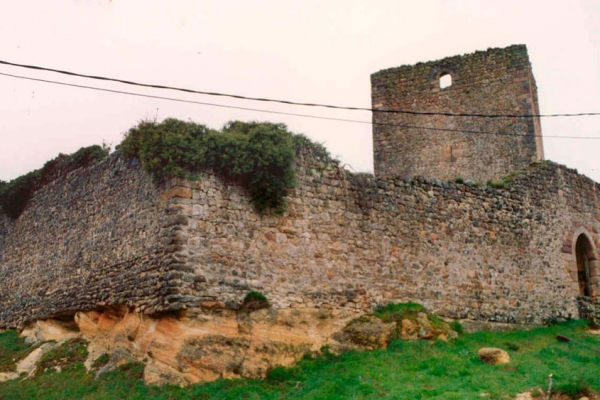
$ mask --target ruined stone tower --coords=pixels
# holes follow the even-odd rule
[[[374,157],[375,174],[379,178],[411,177],[421,175],[442,180],[461,178],[477,182],[497,181],[512,171],[524,168],[534,161],[543,159],[543,151],[540,122],[538,117],[499,117],[495,118],[405,114],[373,111]],[[539,114],[536,86],[525,45],[515,45],[502,49],[492,49],[430,62],[379,71],[371,76],[372,92],[372,105],[374,109],[473,114]]]

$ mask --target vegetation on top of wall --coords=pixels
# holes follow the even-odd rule
[[[28,203],[34,191],[62,176],[80,167],[85,167],[106,157],[109,153],[109,149],[106,146],[95,145],[87,147],[83,147],[71,155],[60,154],[55,158],[47,162],[41,169],[35,170],[19,177],[9,182],[0,182],[0,212],[6,214],[13,219],[17,219]]]
[[[236,121],[228,122],[220,131],[211,129],[203,125],[170,118],[160,123],[152,121],[143,121],[129,130],[119,148],[125,156],[140,158],[144,169],[158,181],[171,177],[180,177],[188,179],[195,179],[200,171],[211,170],[223,179],[240,183],[247,188],[256,209],[261,212],[271,208],[277,213],[283,212],[285,205],[283,200],[289,188],[294,187],[296,179],[293,163],[297,156],[308,156],[317,158],[327,163],[332,159],[323,146],[312,142],[304,136],[291,133],[284,124],[278,124],[263,122],[244,122]]]

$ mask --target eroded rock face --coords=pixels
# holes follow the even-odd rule
[[[80,312],[74,317],[83,338],[89,341],[90,358],[86,364],[91,364],[93,360],[103,354],[110,354],[109,368],[129,361],[140,361],[145,363],[144,379],[147,384],[159,385],[166,383],[183,385],[222,378],[233,378],[237,377],[258,378],[265,377],[269,369],[278,366],[288,366],[299,360],[304,354],[318,351],[324,345],[338,345],[332,335],[336,332],[341,331],[347,322],[357,315],[353,313],[343,314],[338,312],[334,318],[331,312],[318,309],[288,310],[263,309],[252,312],[238,312],[223,308],[193,315],[167,316],[155,318],[132,312],[124,308],[115,308],[102,311]]]
[[[389,343],[391,337],[393,336],[395,325],[394,323],[386,323],[374,316],[364,315],[349,322],[342,331],[334,336],[338,341],[351,347],[356,347],[369,349],[386,347]]]
[[[401,318],[395,321],[387,322],[374,315],[364,315],[352,320],[339,332],[334,335],[334,338],[342,345],[341,350],[348,348],[369,349],[386,347],[390,341],[395,339],[410,340],[427,340],[431,341],[440,340],[446,341],[458,337],[458,334],[446,323],[438,319],[437,323],[438,327],[434,327],[426,312],[419,312],[416,317],[410,318]]]
[[[19,376],[19,374],[15,372],[1,372],[0,375],[0,382],[4,382],[10,380],[17,379]]]
[[[184,313],[150,316],[135,312],[127,307],[114,307],[99,311],[78,312],[71,321],[48,320],[33,322],[22,332],[30,343],[42,344],[18,364],[16,373],[0,374],[0,380],[14,379],[24,372],[30,375],[43,354],[67,340],[82,337],[88,344],[88,357],[85,363],[87,369],[101,374],[127,362],[140,362],[144,364],[144,381],[151,385],[173,384],[182,385],[210,381],[220,378],[264,378],[271,368],[294,364],[306,354],[315,354],[326,344],[333,353],[355,348],[362,350],[386,347],[393,339],[418,340],[446,340],[457,335],[449,325],[438,318],[432,321],[426,312],[420,312],[409,319],[402,317],[391,320],[372,314],[361,315],[356,312],[310,308],[298,309],[231,309],[218,302],[211,302],[200,309],[188,310]],[[108,363],[99,368],[94,362],[104,355],[108,355]]]
[[[31,352],[27,357],[20,361],[17,365],[17,375],[26,374],[29,378],[36,370],[37,364],[46,353],[58,346],[58,344],[53,342],[45,343]]]
[[[26,337],[25,341],[30,344],[32,343],[52,341],[61,342],[77,337],[79,334],[79,330],[76,324],[72,321],[63,321],[51,319],[39,320],[29,324],[21,331],[21,335]]]

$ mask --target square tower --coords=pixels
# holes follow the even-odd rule
[[[501,115],[538,115],[539,111],[536,86],[525,45],[514,45],[503,49],[490,49],[461,56],[448,57],[441,60],[383,70],[371,75],[372,93],[372,108],[380,111],[373,111],[374,163],[375,175],[381,179],[402,177],[407,178],[419,175],[444,180],[459,178],[479,182],[499,180],[510,172],[527,167],[533,161],[544,159],[539,117],[507,117],[430,115],[387,112],[382,110],[412,111],[430,113]]]

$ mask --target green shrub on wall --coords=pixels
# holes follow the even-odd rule
[[[61,154],[57,157],[49,161],[41,168],[19,177],[9,182],[0,182],[0,212],[7,214],[10,218],[17,219],[27,204],[33,192],[46,184],[71,171],[78,168],[87,166],[106,157],[109,153],[109,149],[104,146],[94,145],[93,146],[85,147],[70,155]]]
[[[289,189],[295,185],[295,173],[293,165],[296,154],[302,149],[310,148],[314,156],[330,160],[329,156],[324,147],[313,143],[303,136],[291,134],[285,125],[263,122],[229,122],[219,131],[210,129],[203,125],[172,119],[167,119],[160,123],[145,121],[128,131],[119,148],[127,157],[139,157],[145,170],[159,180],[172,176],[194,179],[198,171],[211,170],[223,179],[238,182],[247,188],[257,211],[264,211],[269,208],[280,214],[284,209],[284,197]]]
[[[300,155],[318,160],[326,164],[334,161],[322,145],[310,141],[306,136],[290,133],[285,125],[263,122],[229,122],[219,131],[199,124],[172,119],[167,119],[160,123],[145,121],[130,129],[118,149],[126,156],[139,158],[145,170],[154,176],[157,181],[173,176],[194,179],[199,171],[211,170],[226,180],[242,184],[246,187],[257,210],[264,211],[269,208],[280,214],[284,209],[284,197],[295,184],[295,171],[293,165],[295,158]],[[75,169],[89,165],[106,157],[110,150],[105,146],[94,146],[85,147],[70,155],[61,154],[48,162],[41,168],[8,182],[0,181],[0,211],[12,218],[18,218],[35,190]]]

